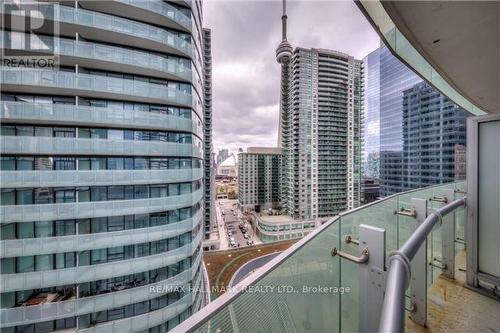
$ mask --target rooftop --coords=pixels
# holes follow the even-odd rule
[[[273,223],[277,224],[288,223],[293,223],[294,219],[291,217],[287,215],[270,215],[262,213],[258,214],[259,218],[263,221],[267,223]]]
[[[248,148],[247,149],[247,153],[250,154],[274,154],[278,155],[282,153],[282,149],[277,147],[250,147]]]

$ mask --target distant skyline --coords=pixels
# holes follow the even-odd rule
[[[204,25],[212,30],[213,86],[213,139],[215,152],[224,147],[235,153],[239,147],[245,149],[250,146],[277,146],[280,72],[280,67],[275,58],[275,50],[281,39],[281,20],[282,0],[260,1],[227,1],[209,0],[204,2]],[[379,46],[381,40],[353,1],[304,1],[287,1],[288,27],[288,39],[293,47],[322,48],[340,51],[361,59]]]

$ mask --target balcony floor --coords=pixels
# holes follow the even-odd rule
[[[457,256],[456,264],[457,270],[455,274],[456,280],[452,280],[441,276],[431,287],[429,291],[428,308],[428,327],[424,328],[416,324],[411,320],[407,318],[406,323],[406,332],[469,332],[473,333],[482,332],[500,332],[500,302],[494,299],[464,287],[465,279],[465,272],[460,270],[465,268],[465,252],[463,251]]]

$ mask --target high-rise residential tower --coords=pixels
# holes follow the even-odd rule
[[[204,60],[201,1],[145,1],[94,1],[47,3],[4,2],[1,7],[6,23],[2,36],[2,56],[23,45],[23,41],[36,40],[37,45],[52,45],[58,64],[50,68],[23,68],[21,63],[2,68],[1,137],[1,291],[1,332],[48,332],[59,330],[83,332],[166,332],[200,308],[203,298],[198,288],[202,282],[200,245],[203,235],[204,204],[203,169],[204,131],[208,108],[204,110]],[[36,31],[20,30],[38,24],[13,24],[33,20],[38,23],[41,17],[52,24]],[[51,48],[25,48],[21,50],[34,58],[47,55]]]
[[[227,149],[221,149],[218,151],[217,158],[217,162],[216,164],[218,165],[228,158],[229,156],[229,150]]]
[[[282,202],[285,213],[297,219],[313,219],[331,216],[358,206],[362,195],[361,178],[363,111],[363,63],[346,54],[332,50],[296,48],[291,53],[292,49],[286,38],[286,9],[284,4],[282,41],[277,50],[277,60],[281,65],[281,89],[279,143],[283,151],[283,169]]]
[[[215,181],[215,167],[212,158],[212,63],[211,40],[211,29],[203,29],[203,40],[204,82],[203,96],[204,100],[204,176],[205,198],[205,220],[204,227],[205,239],[209,239],[212,226],[212,224],[215,220],[215,195],[214,191]]]

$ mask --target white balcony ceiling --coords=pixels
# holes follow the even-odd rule
[[[500,1],[485,2],[479,1],[382,1],[383,6],[398,28],[427,61],[456,89],[465,97],[488,113],[500,113]]]

